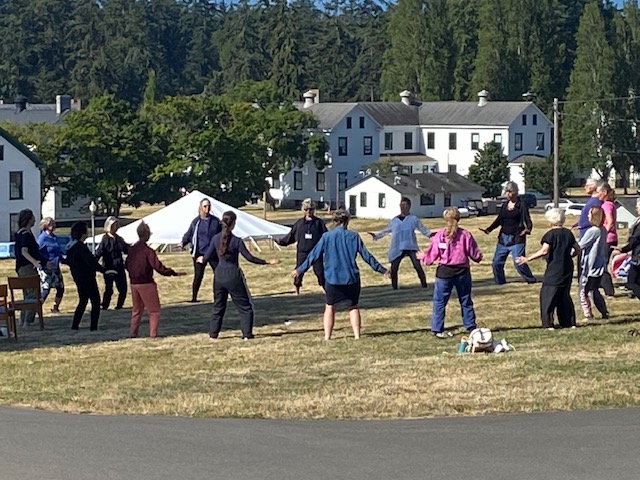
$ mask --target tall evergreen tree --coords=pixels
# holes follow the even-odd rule
[[[455,49],[455,64],[453,76],[453,99],[460,101],[465,101],[473,98],[474,92],[471,91],[471,82],[473,74],[474,61],[477,54],[478,42],[478,0],[451,0],[449,9],[450,19]]]
[[[603,100],[614,97],[614,89],[615,57],[614,52],[606,37],[605,23],[597,1],[593,0],[587,4],[581,17],[577,37],[576,57],[571,75],[568,96],[563,115],[562,151],[577,168],[586,169],[595,168],[607,177],[610,167],[611,141],[610,132],[617,119],[611,115],[612,102]]]
[[[270,54],[272,62],[270,77],[285,98],[294,99],[299,98],[301,91],[304,87],[301,83],[303,67],[303,61],[298,49],[300,41],[299,24],[295,19],[293,9],[288,7],[287,0],[278,0],[275,6],[271,8],[273,17],[270,42],[269,41]]]

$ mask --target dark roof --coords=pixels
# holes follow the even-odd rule
[[[376,178],[395,190],[404,195],[419,195],[427,193],[432,193],[447,192],[451,193],[458,192],[483,192],[484,188],[459,174],[451,172],[452,173],[429,173],[402,175],[397,176],[401,178],[399,184],[395,184],[394,180],[397,175],[379,175],[366,177],[351,185],[349,189],[372,178]]]
[[[507,126],[514,122],[532,102],[488,102],[483,106],[479,106],[477,102],[463,102],[448,101],[444,102],[426,102],[421,105],[419,112],[419,120],[421,125],[468,125],[491,126]]]
[[[16,114],[16,107],[12,104],[0,104],[0,122],[5,121],[18,124],[39,123],[57,123],[65,114],[59,116],[56,111],[56,104],[28,104],[26,109]]]
[[[617,203],[615,204],[621,205],[625,208],[630,212],[635,215],[636,200],[639,198],[634,196],[632,197],[621,196],[616,198],[615,202]]]
[[[320,122],[320,128],[329,129],[335,127],[355,106],[359,107],[381,126],[419,125],[426,126],[453,126],[458,125],[489,126],[508,126],[518,119],[524,110],[534,104],[530,102],[488,102],[483,106],[479,106],[477,102],[466,102],[445,101],[441,102],[424,102],[409,106],[401,102],[317,103],[308,108]],[[303,103],[297,102],[293,105],[304,111]],[[540,111],[540,116],[545,118],[544,113]]]
[[[418,106],[408,106],[401,102],[364,102],[357,105],[380,125],[418,125]]]
[[[0,137],[2,137],[6,140],[17,149],[26,156],[39,168],[45,167],[40,159],[22,143],[16,138],[4,129],[0,128]]]

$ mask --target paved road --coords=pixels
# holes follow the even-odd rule
[[[464,418],[385,421],[306,421],[218,420],[163,417],[71,415],[0,407],[0,479],[84,480],[89,479],[226,479],[230,480],[259,479],[297,480],[334,479],[364,480],[381,479],[545,479],[616,480],[640,478],[640,409],[591,412],[496,416]]]

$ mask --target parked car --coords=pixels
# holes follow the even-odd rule
[[[584,208],[585,204],[572,203],[572,204],[566,207],[564,211],[566,216],[580,216],[583,208]]]
[[[518,196],[518,198],[523,202],[524,202],[527,207],[531,209],[531,208],[535,208],[537,205],[537,199],[534,194],[529,193],[525,193]]]
[[[468,199],[462,202],[462,206],[468,209],[470,215],[475,215],[482,216],[487,214],[487,208],[484,204],[483,200],[479,199]]]
[[[468,208],[463,206],[459,206],[458,209],[460,216],[460,218],[467,218],[470,216],[470,212]]]
[[[16,258],[15,257],[15,242],[8,242],[4,243],[0,243],[0,259]]]
[[[534,196],[536,199],[538,203],[546,203],[550,201],[551,201],[551,196],[547,194],[544,194],[535,190],[529,190],[525,192],[525,194],[529,194]]]
[[[559,198],[559,208],[567,210],[566,209],[567,207],[576,203],[567,198]],[[545,205],[545,211],[546,211],[554,207],[554,206],[553,202],[550,202]]]

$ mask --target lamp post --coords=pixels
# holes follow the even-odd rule
[[[332,168],[332,156],[330,152],[326,151],[324,155],[325,165],[328,169]],[[328,197],[329,209],[329,213],[331,210],[331,206],[330,177],[325,180],[327,180],[327,184],[329,187]],[[337,195],[335,196],[339,197],[339,189],[338,180],[336,180],[336,187]],[[336,210],[337,208],[337,203],[336,205]]]
[[[96,254],[95,253],[95,213],[97,209],[97,206],[93,200],[92,200],[89,206],[89,208],[91,215],[91,222],[92,244],[92,253]]]

